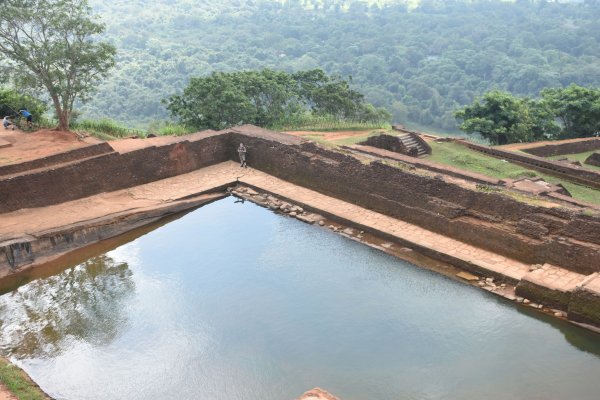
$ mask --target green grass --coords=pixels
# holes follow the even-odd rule
[[[355,136],[334,140],[326,140],[323,135],[322,135],[317,132],[313,134],[306,134],[300,135],[304,138],[318,143],[326,147],[330,148],[334,148],[340,146],[347,146],[355,144],[364,141],[367,137],[379,135],[387,132],[380,130],[364,130],[364,133]],[[363,130],[355,130],[359,132]]]
[[[269,127],[270,129],[282,131],[336,131],[355,130],[378,129],[380,128],[391,129],[391,126],[388,121],[362,121],[355,119],[342,119],[328,115],[322,116],[317,116],[309,114],[289,116],[286,120],[278,122]]]
[[[146,137],[150,134],[161,136],[179,136],[188,134],[194,132],[194,130],[179,124],[169,123],[153,123],[148,130],[137,129],[125,127],[109,119],[101,119],[99,120],[84,120],[75,122],[71,125],[71,129],[77,132],[83,132],[103,140],[114,140],[122,138],[134,136],[141,137]]]
[[[188,128],[188,127],[170,122],[164,123],[155,123],[150,126],[148,130],[148,134],[154,134],[158,136],[180,136],[192,133],[196,131],[196,130]]]
[[[598,190],[574,183],[508,162],[474,151],[456,143],[448,142],[440,143],[430,142],[433,151],[431,156],[428,159],[436,162],[499,179],[514,179],[538,176],[551,183],[556,184],[560,183],[569,191],[574,198],[594,204],[600,205],[600,190]]]
[[[41,389],[31,381],[23,371],[6,360],[0,358],[0,380],[19,400],[44,400],[49,398],[41,391]]]
[[[368,137],[375,136],[386,133],[390,133],[384,131],[378,130],[369,130],[363,134],[345,138],[340,139],[333,141],[336,145],[343,146],[348,146],[353,145],[366,140]]]
[[[586,168],[600,171],[600,167],[587,164],[584,163],[587,158],[593,153],[600,152],[600,150],[594,150],[586,152],[571,154],[567,154],[563,155],[547,157],[549,159],[553,160],[557,160],[567,158],[572,161],[577,161],[581,162],[582,166]]]
[[[146,137],[147,133],[140,130],[127,128],[120,125],[109,119],[102,119],[98,120],[84,120],[75,122],[71,124],[71,130],[79,132],[84,132],[104,140],[112,140],[132,136]]]

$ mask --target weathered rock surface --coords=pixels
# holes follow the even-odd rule
[[[340,400],[338,397],[334,396],[326,391],[322,389],[317,387],[303,394],[298,400]]]

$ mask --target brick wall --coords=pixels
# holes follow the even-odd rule
[[[595,152],[597,153],[593,153],[585,160],[585,164],[593,165],[595,166],[599,166],[600,168],[600,152]]]
[[[425,176],[376,162],[366,165],[349,156],[321,148],[311,143],[287,144],[279,143],[276,137],[256,137],[241,130],[233,131],[232,143],[244,142],[248,149],[248,165],[280,178],[312,189],[404,220],[434,231],[510,257],[531,263],[550,263],[585,273],[600,270],[600,218],[588,216],[565,209],[539,207],[523,203],[501,194],[467,189],[433,177]],[[232,145],[230,157],[237,157]]]
[[[397,153],[408,154],[408,150],[398,138],[399,137],[388,135],[383,134],[381,135],[373,136],[369,137],[364,141],[358,144],[363,145],[370,146],[386,150]]]
[[[121,154],[114,152],[97,156],[76,162],[17,175],[12,175],[6,178],[0,178],[0,214],[23,208],[41,207],[86,197],[103,192],[122,189],[190,172],[196,169],[228,160],[229,135],[224,133],[218,134],[212,133],[202,137],[196,136],[187,140],[161,146],[149,147]]]
[[[560,155],[580,153],[600,149],[600,139],[595,138],[584,140],[565,143],[550,144],[542,146],[524,149],[523,151],[536,156],[543,157],[547,157]]]

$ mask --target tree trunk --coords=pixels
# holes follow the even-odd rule
[[[69,111],[63,108],[59,99],[57,95],[53,95],[51,96],[57,117],[58,117],[59,123],[57,128],[62,131],[69,131],[70,120],[69,115]]]
[[[70,123],[70,119],[67,110],[61,110],[60,114],[58,114],[59,122],[58,128],[62,131],[69,131]]]

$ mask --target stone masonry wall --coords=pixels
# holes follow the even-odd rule
[[[368,137],[365,141],[360,143],[360,145],[370,146],[378,148],[383,149],[397,153],[408,154],[408,150],[398,138],[399,137],[388,135],[382,134],[380,135]]]
[[[235,147],[241,140],[248,148],[248,165],[280,178],[309,188],[418,225],[434,231],[507,256],[530,263],[550,263],[583,273],[589,273],[600,270],[600,218],[588,216],[564,209],[539,207],[523,203],[501,194],[466,189],[439,179],[403,170],[377,162],[366,165],[349,156],[321,148],[311,143],[298,141],[294,143],[282,143],[276,135],[262,134],[240,128],[233,130],[230,158],[236,159]]]
[[[0,214],[23,208],[40,207],[64,202],[104,192],[122,189],[189,172],[197,169],[228,160],[229,135],[212,133],[204,136],[191,136],[189,140],[174,143],[162,146],[148,147],[122,154],[113,152],[72,163],[0,178]]]
[[[114,191],[189,172],[202,167],[229,160],[238,160],[237,147],[241,140],[248,148],[247,159],[250,166],[280,178],[343,200],[389,215],[491,251],[529,263],[550,263],[585,274],[600,270],[600,218],[561,208],[546,208],[520,202],[499,193],[467,189],[433,176],[376,162],[365,164],[351,156],[325,149],[297,137],[246,126],[222,132],[190,135],[186,140],[120,154],[116,152],[58,166],[0,178],[0,213],[26,208],[55,204],[107,191]]]
[[[13,174],[16,174],[35,169],[47,167],[61,163],[65,163],[105,154],[111,153],[113,151],[110,145],[103,141],[102,143],[94,144],[41,158],[35,159],[30,161],[2,166],[0,168],[0,177]]]
[[[600,139],[596,138],[590,138],[592,139],[556,144],[550,144],[542,146],[524,149],[523,151],[536,156],[543,157],[547,157],[560,155],[581,153],[593,150],[600,149]]]
[[[585,163],[591,165],[600,167],[600,152],[594,152],[596,153],[592,153],[585,161]]]

